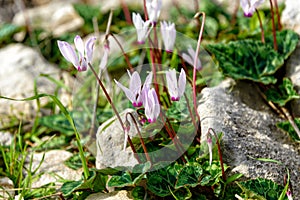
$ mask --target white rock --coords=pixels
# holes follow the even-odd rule
[[[213,128],[217,133],[222,132],[224,135],[222,141],[223,144],[222,149],[225,162],[230,166],[233,172],[239,172],[244,174],[248,178],[256,178],[258,177],[270,179],[282,185],[282,179],[286,172],[286,166],[289,170],[295,196],[300,196],[300,191],[298,185],[300,181],[299,171],[300,165],[300,155],[298,149],[298,145],[290,140],[289,136],[276,127],[276,123],[283,120],[276,115],[272,111],[264,102],[257,91],[253,83],[239,82],[231,86],[225,81],[218,86],[211,88],[206,88],[202,90],[202,97],[199,104],[198,110],[201,117],[201,124],[202,136],[204,136],[209,128]],[[283,163],[283,165],[267,162],[261,162],[249,157],[260,158],[267,158],[277,160]]]
[[[13,188],[14,188],[12,180],[11,180],[7,177],[0,177],[0,196],[4,198],[5,199],[7,198],[8,200],[9,196],[8,195],[9,193],[9,195],[13,196],[14,194]],[[8,193],[7,195],[7,191]]]
[[[41,165],[36,174],[43,173],[43,175],[36,181],[32,183],[32,187],[37,187],[37,188],[49,183],[54,182],[57,186],[61,186],[63,184],[57,181],[61,178],[58,177],[62,177],[65,180],[80,180],[82,173],[82,169],[74,170],[68,167],[63,163],[73,155],[69,152],[64,150],[52,150],[44,153],[35,153],[33,154],[33,158],[32,169],[35,170],[39,165],[44,155],[44,160]],[[27,163],[27,169],[28,167],[29,163],[28,165]]]
[[[34,81],[37,80],[37,88],[39,93],[53,94],[57,86],[45,77],[38,77],[42,74],[49,74],[53,78],[59,80],[61,76],[65,79],[64,81],[69,81],[72,85],[72,78],[67,74],[62,72],[55,66],[47,62],[40,54],[37,50],[31,48],[21,44],[11,44],[0,50],[0,56],[1,60],[0,65],[0,95],[11,98],[16,98],[18,99],[33,96],[34,94]],[[12,115],[26,120],[35,114],[36,101],[20,102],[0,99],[0,127],[4,119]],[[42,105],[48,101],[47,98],[42,98],[41,101]]]
[[[0,130],[0,145],[3,146],[10,146],[13,139],[13,135],[11,133],[7,132],[1,132]]]
[[[122,191],[116,191],[108,193],[98,193],[92,194],[85,199],[87,200],[130,200],[132,199],[128,197],[128,192],[124,190],[120,190]]]
[[[300,1],[298,0],[286,0],[285,3],[285,9],[283,10],[281,19],[283,24],[288,28],[290,28],[297,32],[299,35],[300,33]]]
[[[25,15],[27,17],[32,29],[33,28],[42,28],[48,32],[52,32],[56,37],[64,33],[75,30],[79,28],[84,24],[84,20],[77,14],[72,5],[72,3],[79,2],[79,0],[69,0],[67,1],[52,1],[48,4],[25,10],[25,12],[20,12],[15,15],[13,19],[13,23],[19,25],[26,25]]]
[[[138,163],[134,156],[134,155],[129,146],[125,151],[123,150],[124,140],[124,134],[120,124],[116,117],[113,117],[101,125],[98,129],[96,137],[97,137],[96,143],[97,147],[96,168],[101,169],[106,167],[127,166],[133,166]],[[123,121],[124,121],[126,112],[132,112],[132,109],[127,109],[120,114]],[[136,134],[135,130],[132,125],[130,131],[134,136]]]

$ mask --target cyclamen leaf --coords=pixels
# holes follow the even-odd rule
[[[284,188],[284,187],[272,181],[267,179],[258,178],[256,179],[243,182],[239,182],[239,184],[238,184],[244,192],[249,193],[253,193],[257,195],[257,199],[277,200],[280,196],[281,192]]]
[[[198,185],[200,185],[200,178],[203,173],[203,169],[202,169],[200,164],[199,163],[193,162],[194,163],[189,163],[183,167],[178,176],[177,181],[175,186],[175,190],[176,189],[186,186],[189,186],[194,187]]]
[[[239,41],[234,41],[227,44],[215,44],[207,45],[206,47],[210,52],[214,54],[219,63],[219,67],[223,70],[224,75],[231,77],[235,79],[246,79],[261,83],[266,84],[276,83],[276,78],[272,76],[284,63],[284,58],[268,45],[266,45],[259,41],[249,40],[241,40]]]
[[[299,38],[298,34],[291,30],[284,30],[280,32],[276,32],[276,39],[278,47],[278,53],[284,57],[284,59],[287,59],[289,56],[295,49],[298,43]],[[273,47],[273,40],[274,42],[273,35],[271,34],[267,37],[266,38],[266,44],[271,45],[269,46]]]
[[[288,102],[291,100],[300,98],[299,94],[294,90],[294,88],[293,84],[288,78],[284,78],[283,81],[283,82],[280,86],[279,84],[278,90],[274,89],[270,89],[266,91],[266,95],[268,100],[278,104],[278,105],[283,106]]]

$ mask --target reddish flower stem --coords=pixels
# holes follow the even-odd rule
[[[280,16],[278,5],[278,4],[277,0],[274,0],[274,1],[276,12],[278,23],[278,29],[279,31],[283,29],[282,28]]]
[[[201,41],[204,28],[206,15],[205,14],[204,12],[198,12],[195,16],[196,19],[202,16],[202,21],[200,30],[198,38],[197,46],[195,54],[193,72],[193,80],[192,84],[193,94],[193,99],[194,109],[200,125],[199,129],[200,128],[199,132],[200,134],[199,138],[201,138],[201,126],[200,122],[201,122],[199,113],[198,113],[197,109],[197,105],[196,88],[196,77],[197,69],[196,71],[197,61],[200,50]]]
[[[130,26],[132,24],[131,15],[130,17],[130,12],[127,5],[124,1],[125,0],[121,0],[121,6],[123,10],[125,17],[126,21]]]
[[[145,18],[145,22],[146,21],[150,18],[148,18],[148,14],[146,6],[146,0],[143,0],[143,6]]]
[[[115,36],[113,35],[115,34],[109,33],[106,35],[106,40],[107,40],[109,36],[113,37],[113,38],[116,42],[121,50],[127,64],[131,72],[134,72],[134,70],[129,60],[129,58],[125,51],[124,50],[122,46]]]
[[[151,160],[148,153],[147,149],[141,134],[135,118],[133,117],[132,113],[128,113],[130,112],[126,113],[126,120],[129,120],[127,119],[129,115],[132,119],[135,125],[135,127],[138,133],[140,140],[140,141],[142,145],[143,150],[144,150],[147,161],[151,162]]]
[[[226,182],[226,175],[225,173],[223,160],[222,155],[221,149],[218,137],[214,130],[211,128],[210,129],[209,127],[208,132],[212,131],[214,136],[216,139],[216,141],[218,149],[219,158],[222,172],[222,177],[224,182]]]
[[[117,110],[108,93],[105,88],[105,87],[100,79],[97,74],[93,67],[90,63],[88,63],[90,68],[97,80],[99,85],[103,91],[106,97],[106,98],[110,104],[116,116],[119,121],[125,135],[125,128],[126,128]],[[127,138],[133,152],[135,156],[139,163],[141,163],[140,159],[138,158],[136,150],[129,136]]]
[[[272,26],[273,40],[274,40],[273,42],[274,46],[274,50],[277,51],[278,49],[276,37],[276,29],[275,25],[274,12],[272,0],[268,1],[270,2],[271,15],[272,21]]]

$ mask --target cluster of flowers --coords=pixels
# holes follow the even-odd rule
[[[150,88],[152,81],[152,77],[153,75],[151,71],[146,78],[144,83],[142,86],[140,75],[136,71],[131,74],[128,70],[128,74],[130,78],[129,88],[127,88],[117,81],[115,80],[116,84],[122,89],[126,96],[131,102],[134,107],[139,107],[144,106],[145,110],[145,114],[147,118],[149,123],[155,122],[160,113],[160,105],[157,94],[154,88]],[[168,90],[172,101],[179,101],[181,97],[184,93],[186,85],[186,75],[184,70],[182,69],[177,82],[176,71],[175,69],[170,70],[166,72],[166,77]]]
[[[128,72],[130,79],[129,88],[127,88],[115,80],[116,84],[123,90],[126,96],[132,103],[134,107],[139,107],[144,106],[145,110],[145,114],[149,122],[151,123],[155,122],[160,113],[160,108],[159,99],[154,88],[150,88],[152,81],[152,72],[149,73],[143,85],[142,85],[140,76],[137,71],[132,73]],[[81,37],[77,35],[74,39],[75,48],[78,50],[78,56],[75,50],[68,42],[62,41],[58,41],[58,46],[60,51],[65,59],[73,64],[74,67],[79,71],[86,71],[92,60],[94,44],[96,40],[96,37],[92,37],[88,39],[85,45]],[[143,21],[140,14],[133,13],[133,19],[134,25],[137,31],[137,42],[140,44],[144,44],[152,28],[156,23],[159,16],[162,5],[162,0],[147,0],[146,4],[149,20]],[[182,68],[177,82],[176,71],[177,70],[173,69],[166,72],[167,87],[172,101],[178,101],[184,93],[186,82],[186,73]],[[174,47],[176,35],[175,23],[165,22],[160,22],[161,26],[161,33],[165,46],[166,52],[172,52]],[[193,62],[195,57],[195,52],[190,45],[188,52],[182,54],[183,59],[188,63],[193,66]],[[105,47],[104,55],[101,61],[100,68],[106,65],[108,57],[109,48]],[[196,67],[199,71],[201,68],[201,63],[198,58]]]

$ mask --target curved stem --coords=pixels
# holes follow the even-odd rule
[[[273,40],[274,40],[273,42],[274,46],[274,50],[277,51],[278,49],[276,37],[276,29],[275,24],[274,13],[272,0],[270,0],[271,17],[272,19],[272,26]]]
[[[125,52],[122,46],[115,36],[113,35],[115,34],[110,33],[106,35],[106,38],[107,39],[108,39],[107,37],[110,36],[114,37],[113,38],[116,42],[121,50],[127,64],[131,72],[135,71],[134,70],[129,60],[129,58],[127,54]]]
[[[132,114],[133,113],[128,113],[130,112],[126,113],[126,120],[129,120],[127,119],[129,114],[130,118],[131,117],[135,125],[135,127],[138,133],[140,140],[140,141],[142,145],[143,150],[144,150],[147,161],[151,162],[151,160],[148,153],[147,149],[141,134],[138,126],[136,120]]]
[[[198,56],[199,56],[201,41],[204,28],[205,22],[205,16],[206,16],[204,12],[198,12],[195,16],[194,18],[200,18],[198,17],[202,16],[202,21],[200,30],[198,38],[197,46],[194,59],[193,76],[192,89],[193,87],[193,99],[194,109],[197,117],[199,121],[200,127],[199,126],[200,137],[201,139],[201,125],[200,116],[197,110],[197,105],[196,88],[196,75],[197,71],[196,69]]]
[[[116,108],[111,99],[102,82],[99,78],[92,65],[89,62],[89,66],[91,70],[96,78],[98,82],[106,97],[106,98],[110,104],[114,112],[117,117],[118,121],[119,121],[125,135],[125,126]],[[138,161],[140,162],[140,160],[137,155],[137,153],[133,144],[129,136],[128,137],[128,141],[135,156]]]
[[[211,127],[210,129],[209,127],[208,132],[212,131],[214,136],[216,139],[216,141],[218,149],[219,158],[222,172],[222,177],[224,182],[226,181],[226,177],[225,173],[223,160],[222,155],[221,149],[218,136],[217,135],[213,129]]]

